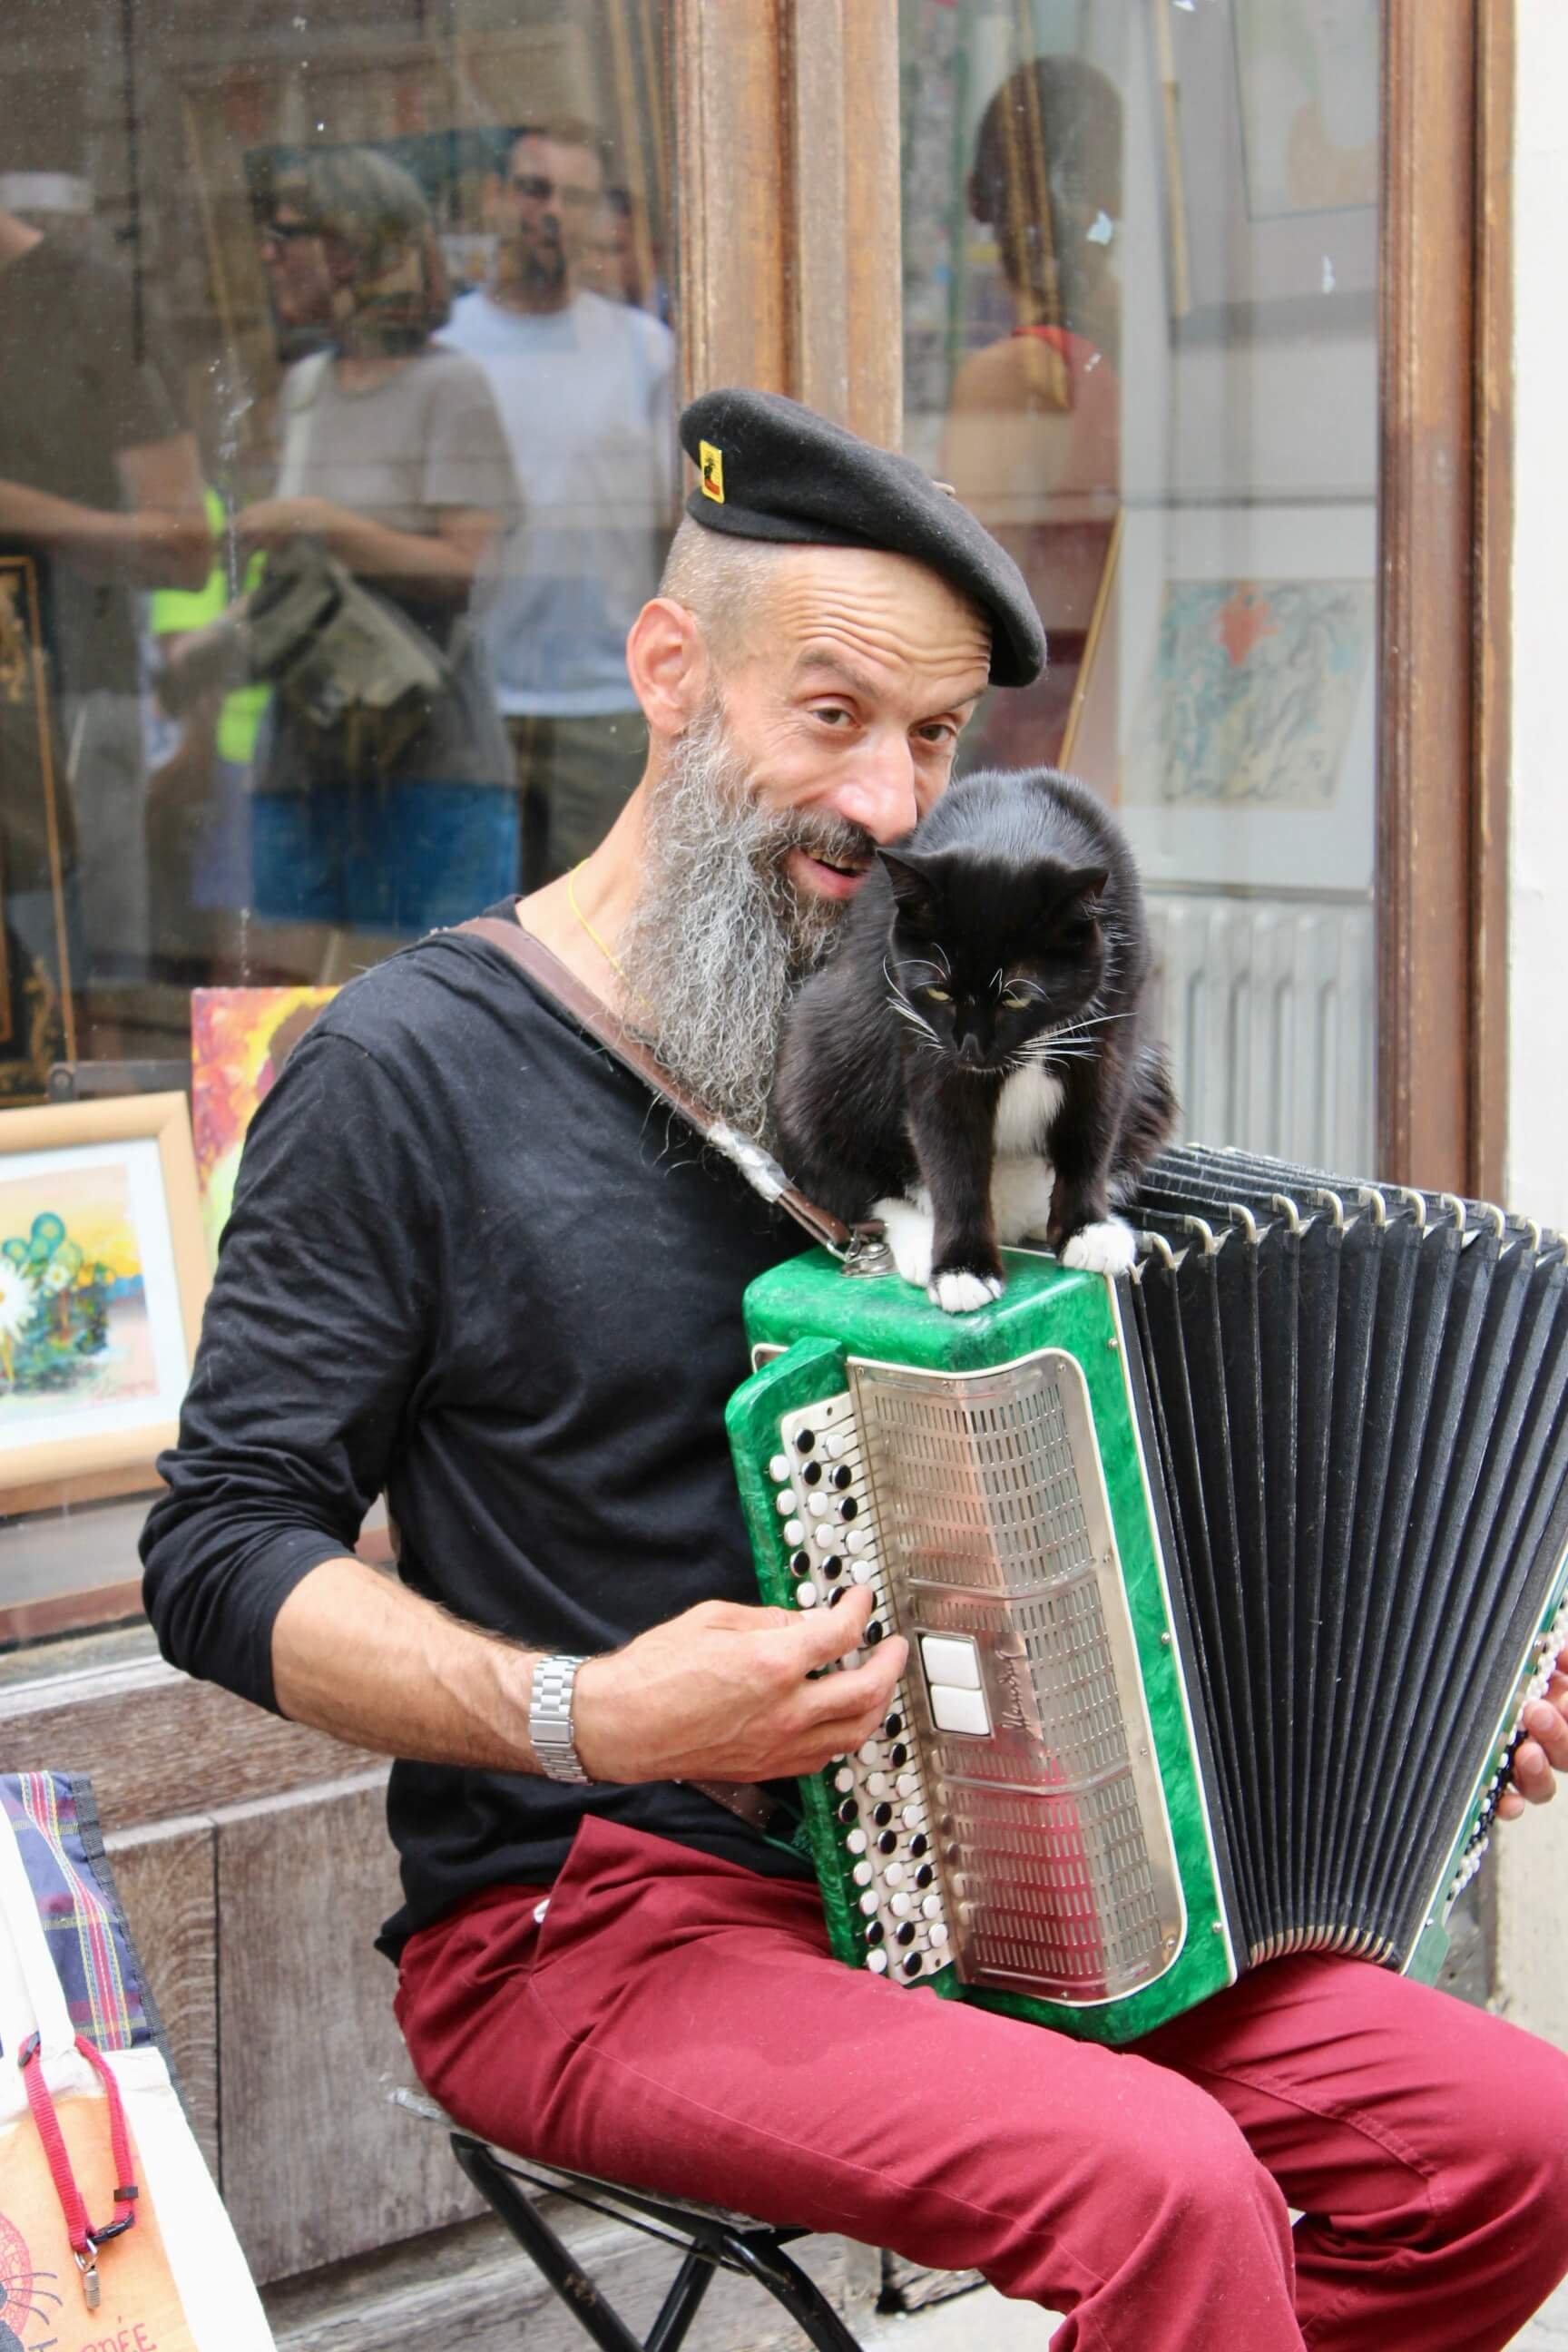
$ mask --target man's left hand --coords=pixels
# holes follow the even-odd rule
[[[1525,1708],[1523,1721],[1525,1736],[1515,1753],[1510,1782],[1500,1798],[1497,1810],[1500,1820],[1515,1819],[1523,1812],[1526,1803],[1542,1804],[1554,1795],[1556,1773],[1568,1773],[1568,1648],[1566,1644],[1559,1654],[1546,1696]]]

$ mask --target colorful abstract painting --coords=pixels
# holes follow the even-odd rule
[[[269,1090],[289,1052],[335,992],[330,987],[199,989],[193,993],[193,1118],[197,1172],[209,1263],[216,1264],[218,1244],[229,1214],[246,1132],[258,1105]]]
[[[62,1166],[26,1175],[0,1171],[0,1420],[10,1425],[75,1408],[92,1409],[156,1393],[158,1378],[143,1277],[143,1251],[124,1161],[106,1160],[83,1166]]]
[[[1360,580],[1170,581],[1163,585],[1154,655],[1142,688],[1123,767],[1124,800],[1170,807],[1248,807],[1283,811],[1324,811],[1332,807],[1348,740],[1371,658],[1376,624],[1373,583]]]

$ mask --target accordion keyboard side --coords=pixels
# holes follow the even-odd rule
[[[789,1314],[751,1323],[766,1366],[731,1407],[731,1433],[764,1596],[817,1608],[856,1581],[873,1585],[876,1634],[896,1628],[909,1638],[911,1659],[881,1735],[802,1787],[836,1951],[860,1965],[1109,2042],[1130,2039],[1228,1982],[1234,1966],[1207,1814],[1110,1285],[1020,1259],[1003,1306],[954,1324],[899,1285],[806,1281],[787,1268],[760,1285],[785,1290]],[[832,1346],[800,1332],[802,1288],[809,1309],[830,1304],[841,1327]]]

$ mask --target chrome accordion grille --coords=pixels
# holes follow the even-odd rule
[[[967,1981],[1079,2002],[1123,1995],[1161,1974],[1180,1943],[1182,1915],[1178,1878],[1083,1373],[1070,1356],[1050,1349],[998,1372],[952,1377],[866,1362],[850,1367],[892,1605],[919,1660],[921,1635],[966,1636],[977,1648],[992,1726],[984,1738],[937,1729],[921,1675],[910,1675],[932,1801],[941,1820],[959,1973]]]

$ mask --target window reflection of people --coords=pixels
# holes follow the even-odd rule
[[[153,347],[146,289],[84,235],[41,229],[17,212],[0,211],[0,551],[28,557],[36,567],[58,750],[70,804],[59,812],[68,830],[74,805],[76,845],[65,841],[71,911],[82,931],[71,959],[92,978],[135,981],[145,973],[148,953],[148,892],[134,589],[198,584],[211,560],[196,445]],[[9,922],[28,954],[52,972],[56,945],[43,791],[14,774],[0,793],[0,845]]]
[[[1120,487],[1120,293],[1113,243],[1121,208],[1121,101],[1101,73],[1070,57],[1042,56],[1016,69],[992,97],[981,122],[968,194],[972,213],[994,234],[1016,322],[1010,336],[966,358],[955,375],[939,469],[1016,559],[1047,629],[1049,664],[1045,677],[1025,693],[990,698],[970,746],[973,763],[1054,761],[1059,758],[1115,518]]]
[[[518,823],[508,753],[479,635],[468,621],[499,533],[516,513],[517,486],[489,388],[477,366],[430,341],[447,311],[446,280],[427,205],[413,177],[374,149],[321,152],[277,186],[261,240],[280,321],[331,339],[289,369],[279,403],[281,460],[276,496],[242,509],[234,527],[242,550],[272,552],[311,539],[415,623],[449,663],[449,681],[422,734],[365,773],[345,772],[306,724],[274,698],[259,748],[252,814],[253,906],[260,916],[411,932],[457,919],[515,886]]]
[[[523,519],[503,550],[501,583],[484,625],[516,759],[528,886],[537,887],[569,868],[594,848],[641,776],[647,740],[625,666],[625,636],[640,606],[655,592],[674,510],[673,341],[668,329],[644,310],[591,290],[582,280],[585,253],[604,223],[604,170],[596,141],[587,126],[570,123],[520,133],[489,193],[499,240],[490,283],[459,299],[440,341],[478,359],[491,382],[525,493]]]

